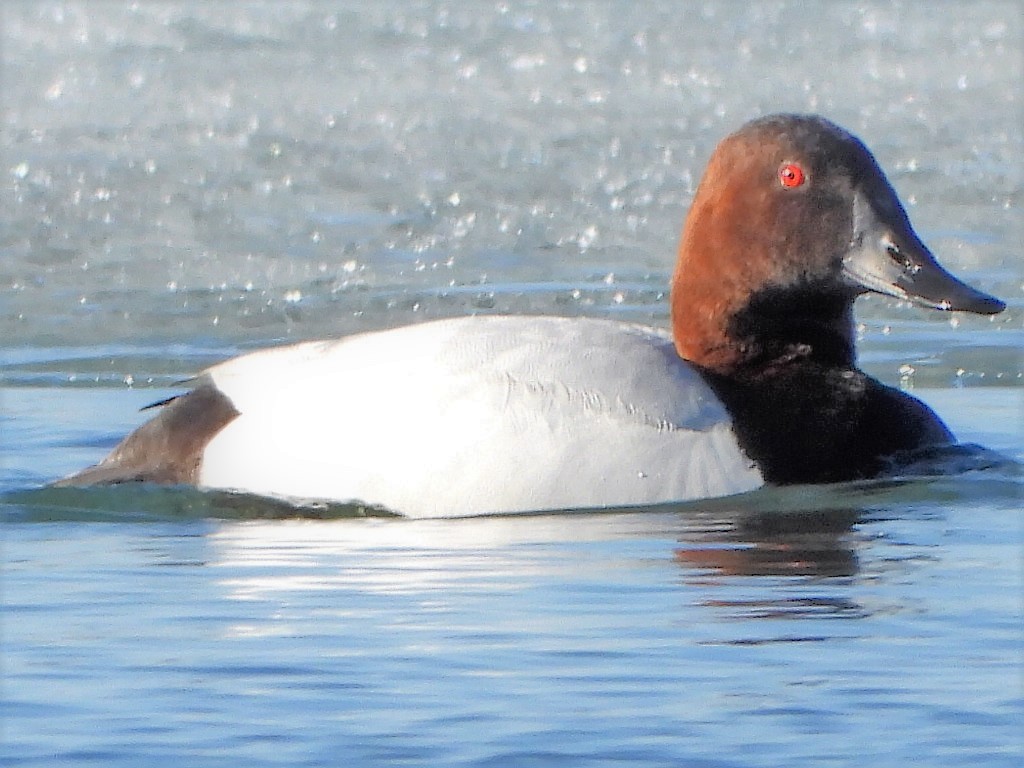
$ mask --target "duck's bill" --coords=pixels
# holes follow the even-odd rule
[[[945,310],[963,311],[989,315],[998,313],[1005,309],[1004,302],[959,280],[940,265],[904,220],[896,226],[886,225],[874,216],[861,214],[857,219],[857,233],[843,261],[843,275],[854,289],[871,291],[904,299],[923,306]]]

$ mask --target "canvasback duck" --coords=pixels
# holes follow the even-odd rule
[[[852,311],[855,297],[870,290],[940,309],[992,314],[1005,308],[1001,301],[964,284],[943,269],[914,232],[903,207],[873,156],[856,137],[819,116],[775,115],[752,121],[721,141],[710,159],[685,223],[671,287],[671,332],[609,320],[553,317],[468,317],[259,351],[214,366],[197,376],[190,392],[160,403],[160,413],[129,435],[99,464],[58,482],[65,485],[142,481],[196,485],[296,500],[365,503],[415,517],[645,505],[735,494],[769,484],[833,482],[873,476],[900,452],[955,442],[949,430],[925,404],[868,376],[856,367]]]

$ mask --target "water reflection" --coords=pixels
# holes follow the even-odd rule
[[[675,550],[676,561],[684,565],[729,576],[774,576],[851,577],[858,572],[858,561],[850,535],[854,525],[864,513],[857,509],[834,509],[783,513],[756,513],[739,512],[732,518],[719,518],[720,525],[695,537]]]
[[[213,551],[211,565],[224,571],[219,581],[229,599],[292,605],[307,600],[323,613],[324,594],[345,619],[378,614],[399,603],[425,617],[448,610],[454,600],[525,600],[530,595],[564,592],[602,604],[603,595],[636,588],[641,595],[653,586],[690,596],[689,604],[713,610],[719,618],[755,620],[810,617],[853,618],[864,616],[866,610],[849,596],[850,579],[858,573],[857,538],[852,529],[863,513],[855,508],[787,513],[671,511],[440,520],[399,519],[256,521],[223,524],[206,538]],[[277,610],[263,627],[249,622],[235,629],[243,635],[288,633],[294,629]]]
[[[853,526],[864,516],[860,509],[830,509],[778,513],[737,511],[733,516],[718,516],[719,525],[711,532],[691,538],[675,550],[675,561],[686,567],[686,582],[705,590],[707,596],[699,604],[713,610],[718,617],[729,620],[858,619],[869,613],[851,594],[849,587],[860,568]],[[834,631],[816,631],[810,634],[748,635],[718,637],[708,642],[713,644],[740,645],[786,642],[824,641],[835,637]]]
[[[395,565],[404,560],[410,570],[422,571],[411,562],[430,562],[433,566],[486,564],[488,573],[514,572],[535,559],[543,559],[544,547],[616,540],[668,541],[675,561],[700,575],[710,570],[729,576],[797,576],[836,577],[856,575],[858,565],[851,532],[865,510],[851,508],[790,512],[717,512],[665,511],[489,517],[449,520],[418,520],[375,518],[356,520],[257,520],[221,526],[210,538],[220,552],[220,565],[304,565],[372,556]]]

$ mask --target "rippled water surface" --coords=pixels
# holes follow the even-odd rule
[[[0,760],[4,765],[685,766],[1019,766],[1024,758],[1024,522],[1019,462],[1024,460],[1021,94],[1024,18],[1016,1],[973,3],[389,3],[15,3],[2,7],[2,191],[0,338],[2,577]],[[877,153],[923,237],[952,271],[1009,302],[996,318],[945,316],[874,297],[857,305],[862,365],[874,375],[922,396],[974,450],[957,459],[960,474],[757,492],[743,497],[655,509],[413,522],[350,506],[296,510],[257,499],[168,488],[43,489],[46,482],[99,459],[151,404],[201,367],[248,348],[471,313],[512,312],[619,317],[663,326],[676,237],[708,153],[720,137],[752,116],[779,110],[820,111],[859,134]]]

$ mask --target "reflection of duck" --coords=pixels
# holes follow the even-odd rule
[[[776,116],[754,121],[724,140],[714,152],[687,219],[672,287],[672,337],[655,330],[606,320],[526,317],[480,317],[449,320],[328,342],[306,343],[247,355],[206,370],[190,393],[167,402],[159,415],[129,436],[102,463],[62,482],[76,484],[141,480],[183,483],[301,499],[358,500],[414,516],[445,516],[492,512],[637,505],[734,494],[768,483],[827,482],[875,475],[887,455],[954,440],[942,422],[922,402],[869,378],[855,367],[851,313],[856,295],[873,290],[935,307],[991,314],[1004,304],[961,283],[942,269],[913,231],[904,210],[871,154],[857,139],[820,117]]]
[[[289,606],[288,614],[302,621],[301,596],[337,593],[336,597],[312,599],[318,610],[329,604],[346,613],[365,605],[380,606],[379,598],[398,596],[426,606],[447,604],[454,595],[529,595],[532,589],[563,585],[656,584],[659,591],[669,585],[687,605],[701,606],[722,617],[743,619],[864,616],[865,608],[856,602],[847,577],[857,574],[858,562],[849,526],[860,516],[854,511],[793,512],[776,507],[764,519],[756,510],[760,493],[735,506],[707,512],[688,507],[664,512],[481,517],[461,520],[418,520],[250,521],[243,525],[221,525],[202,538],[210,565],[217,565],[227,597],[244,601],[267,600]],[[251,634],[293,631],[287,620],[249,621],[238,630]],[[587,599],[600,600],[603,589],[586,589]],[[765,523],[769,517],[781,521],[781,529]],[[749,638],[750,631],[738,629],[736,637]],[[362,602],[360,595],[373,596],[370,603]]]
[[[858,560],[848,536],[852,527],[862,515],[860,510],[831,509],[818,511],[786,512],[739,512],[734,516],[719,516],[720,526],[712,536],[688,538],[686,545],[675,550],[677,562],[704,570],[709,574],[732,576],[798,576],[841,577],[854,575],[858,568]]]
[[[674,552],[676,562],[684,567],[684,583],[696,588],[702,596],[700,603],[721,616],[737,620],[824,618],[862,618],[868,611],[846,588],[861,569],[852,528],[863,517],[865,509],[824,507],[808,510],[805,497],[793,497],[797,508],[785,510],[786,502],[775,499],[763,500],[761,509],[755,504],[723,509],[710,515],[708,532],[688,536]],[[803,642],[827,639],[835,634],[792,634],[784,631],[779,636],[739,630],[732,636],[707,641],[713,644],[743,645],[782,642]],[[749,583],[751,576],[759,580],[763,588],[755,588]]]

